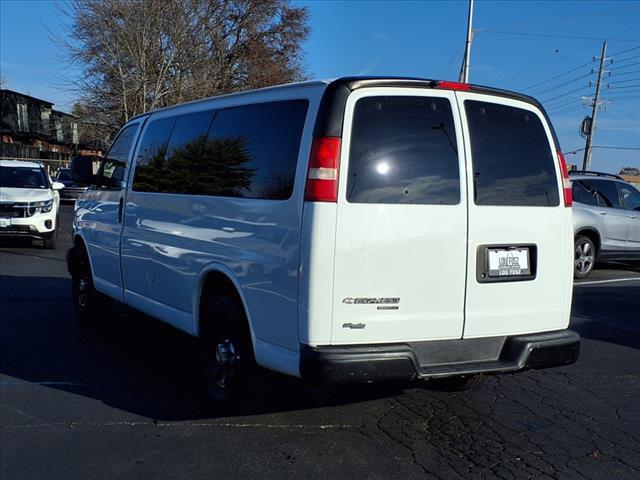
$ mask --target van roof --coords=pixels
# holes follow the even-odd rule
[[[412,77],[372,76],[348,76],[335,79],[315,80],[285,84],[231,93],[197,100],[179,105],[186,105],[219,98],[248,95],[258,92],[273,91],[310,86],[311,85],[324,86],[325,90],[313,135],[322,136],[341,136],[342,124],[346,99],[351,92],[360,88],[375,87],[439,88],[443,89],[458,90],[452,86],[461,86],[460,90],[518,100],[531,104],[540,110],[546,119],[552,134],[556,148],[560,150],[559,141],[548,116],[541,103],[531,96],[507,90],[473,84],[460,84],[456,82],[445,82],[449,85],[444,87],[445,81],[439,80]],[[175,105],[145,113],[132,118],[131,120],[153,113],[179,107]]]

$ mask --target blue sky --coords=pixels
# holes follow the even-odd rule
[[[584,140],[578,133],[579,122],[590,112],[581,105],[581,97],[593,95],[595,88],[588,83],[596,78],[589,71],[597,66],[593,56],[599,56],[603,39],[608,40],[608,56],[614,60],[607,68],[611,73],[602,97],[610,100],[606,110],[599,113],[594,145],[630,148],[640,147],[640,1],[488,1],[476,0],[474,18],[475,35],[471,58],[470,82],[514,90],[534,95],[541,100],[549,112],[565,152],[583,148]],[[389,1],[295,1],[310,8],[312,32],[305,46],[307,69],[310,78],[330,78],[345,75],[403,75],[457,80],[463,51],[466,25],[467,1],[417,2]],[[57,45],[50,41],[46,30],[60,31],[61,21],[56,12],[56,3],[64,8],[64,2],[0,0],[0,69],[10,88],[55,102],[58,108],[69,109],[74,97],[65,87],[64,76],[72,78],[81,73],[61,62]],[[640,150],[594,149],[592,169],[616,172],[623,166],[640,167]],[[569,161],[581,163],[582,151],[575,155],[566,155]]]

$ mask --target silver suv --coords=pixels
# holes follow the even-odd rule
[[[573,197],[573,215],[575,246],[574,277],[580,279],[587,277],[591,272],[596,261],[629,261],[640,260],[640,191],[630,184],[626,183],[619,176],[597,172],[583,171],[575,171],[570,174]]]

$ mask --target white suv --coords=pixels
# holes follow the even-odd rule
[[[59,196],[58,190],[64,188],[64,184],[56,182],[51,183],[49,176],[39,163],[14,160],[0,160],[0,237],[17,237],[43,240],[45,248],[55,249],[58,222]]]
[[[207,390],[213,399],[224,400],[245,389],[255,364],[312,382],[442,381],[450,388],[476,387],[488,374],[568,364],[577,360],[580,336],[568,330],[572,292],[572,261],[571,194],[564,161],[552,128],[540,104],[530,97],[485,87],[431,80],[395,78],[345,78],[328,82],[314,81],[222,96],[144,114],[125,124],[104,160],[94,186],[77,202],[73,247],[68,254],[76,312],[81,319],[90,320],[104,312],[104,300],[116,299],[200,338]]]

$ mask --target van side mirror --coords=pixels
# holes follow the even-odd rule
[[[64,188],[66,188],[65,187],[64,183],[58,182],[57,181],[52,183],[52,189],[55,190],[60,190]]]

